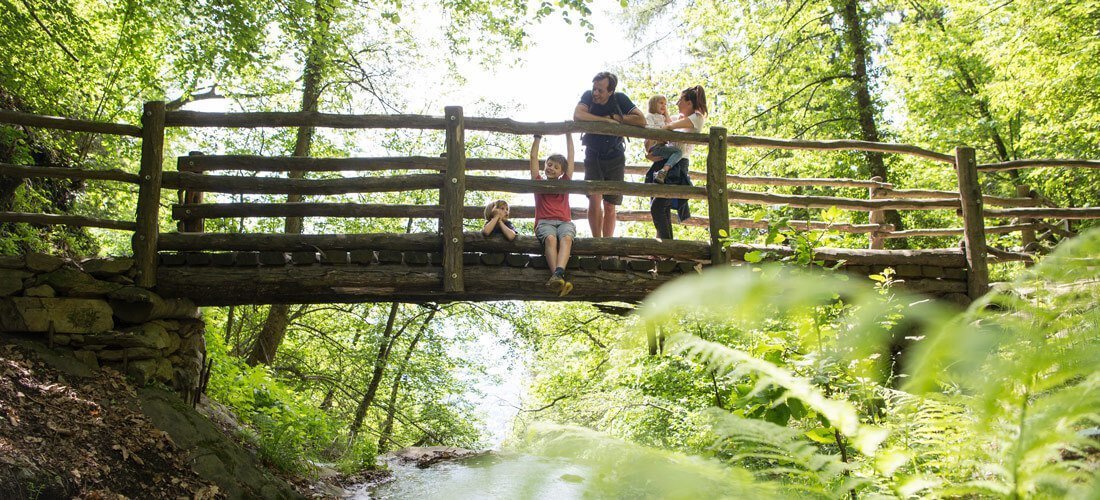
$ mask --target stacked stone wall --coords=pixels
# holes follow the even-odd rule
[[[36,337],[43,342],[72,349],[77,358],[94,368],[109,366],[127,374],[140,385],[155,381],[163,383],[181,392],[187,393],[197,387],[205,354],[204,326],[198,308],[188,299],[163,299],[152,291],[134,286],[133,259],[91,259],[75,262],[44,254],[29,254],[24,256],[0,256],[0,334]]]

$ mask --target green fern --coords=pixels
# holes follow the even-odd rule
[[[722,411],[714,410],[709,413],[713,419],[713,430],[721,438],[714,445],[724,458],[734,463],[749,465],[755,463],[761,467],[749,467],[762,471],[759,475],[780,480],[789,496],[811,494],[826,498],[838,498],[861,485],[866,480],[847,476],[852,467],[836,455],[824,453],[807,441],[803,433],[796,429],[760,420],[744,418]]]

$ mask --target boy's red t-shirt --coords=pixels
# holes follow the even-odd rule
[[[535,194],[535,222],[536,228],[540,220],[550,220],[571,221],[571,210],[569,204],[569,197],[568,193],[553,193],[551,194]],[[570,180],[569,176],[564,174],[558,179],[565,180]],[[539,174],[537,180],[545,180],[544,176]]]

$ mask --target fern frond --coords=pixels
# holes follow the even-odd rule
[[[850,471],[852,466],[841,461],[839,456],[821,453],[798,430],[760,420],[743,418],[718,410],[708,412],[713,419],[713,430],[719,439],[713,447],[720,453],[726,455],[728,460],[750,468],[761,478],[784,478],[786,483],[801,485],[800,491],[815,493],[830,498],[839,497],[863,481],[854,482],[843,481],[841,475]],[[757,463],[753,468],[753,458]]]
[[[782,388],[785,392],[783,398],[793,397],[800,400],[827,418],[844,435],[853,438],[853,444],[857,444],[865,454],[873,454],[874,449],[884,436],[877,430],[861,423],[855,408],[848,402],[829,398],[810,381],[772,363],[754,357],[742,351],[687,335],[674,335],[669,342],[669,347],[674,351],[699,360],[724,376],[735,378],[751,374],[757,378],[756,391],[772,386]]]

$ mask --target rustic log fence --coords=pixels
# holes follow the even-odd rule
[[[506,119],[464,117],[461,107],[447,107],[443,117],[412,115],[338,115],[312,112],[210,113],[165,110],[163,101],[144,104],[141,127],[0,111],[0,123],[140,138],[142,154],[139,173],[0,164],[0,175],[22,178],[45,177],[104,180],[136,184],[140,190],[134,222],[52,214],[0,213],[0,222],[77,225],[131,231],[138,285],[155,286],[158,251],[218,251],[411,250],[441,253],[445,293],[464,291],[463,253],[485,251],[540,253],[537,241],[525,236],[510,244],[463,234],[463,219],[481,219],[482,207],[464,206],[465,192],[610,194],[707,200],[707,217],[689,219],[688,225],[708,228],[709,241],[663,241],[629,238],[577,240],[573,252],[580,256],[649,255],[717,263],[743,259],[751,247],[724,243],[731,229],[766,229],[771,221],[728,217],[730,203],[817,209],[835,208],[868,213],[868,224],[799,220],[787,222],[794,229],[869,235],[869,250],[820,249],[823,260],[873,266],[897,257],[927,269],[916,275],[930,277],[940,268],[967,267],[967,295],[978,296],[988,287],[987,261],[1030,260],[1038,239],[1073,236],[1066,220],[1100,218],[1100,207],[1070,208],[1056,207],[1026,186],[1017,186],[1017,197],[982,195],[977,173],[1022,168],[1100,168],[1100,160],[1029,160],[977,165],[971,148],[959,147],[952,156],[909,145],[847,140],[828,141],[792,140],[731,135],[715,126],[706,134],[689,134],[593,122],[524,123]],[[527,135],[590,132],[703,144],[708,147],[705,171],[689,173],[704,186],[680,186],[602,181],[540,181],[484,175],[467,175],[467,171],[522,172],[529,168],[526,160],[466,157],[465,130]],[[190,154],[176,159],[176,172],[162,172],[165,127],[259,128],[303,126],[354,129],[402,128],[443,130],[447,152],[441,157],[312,158]],[[731,175],[727,170],[727,148],[767,148],[821,151],[869,151],[908,155],[956,166],[960,191],[900,189],[881,179],[801,178]],[[440,235],[369,235],[203,234],[203,220],[229,217],[376,217],[440,219]],[[439,205],[388,205],[345,203],[204,203],[205,193],[276,195],[328,195],[415,191],[439,191]],[[883,219],[886,210],[955,210],[962,218],[962,227],[897,230]],[[882,250],[886,239],[922,236],[960,236],[964,249],[903,252]],[[325,179],[225,176],[214,172],[237,170],[260,172],[359,172],[426,171],[430,173]],[[734,189],[739,186],[865,188],[868,198],[785,194]],[[177,189],[179,202],[171,207],[171,217],[179,222],[179,233],[159,233],[161,189]],[[1024,253],[987,248],[985,235],[1020,232]],[[620,211],[619,221],[649,221],[649,212]],[[515,206],[512,218],[533,218],[533,207]],[[627,174],[643,175],[648,167],[628,166]],[[1013,223],[987,226],[985,219],[1010,219]],[[789,250],[771,247],[769,251],[780,256]],[[583,219],[586,211],[574,209],[574,218]]]

